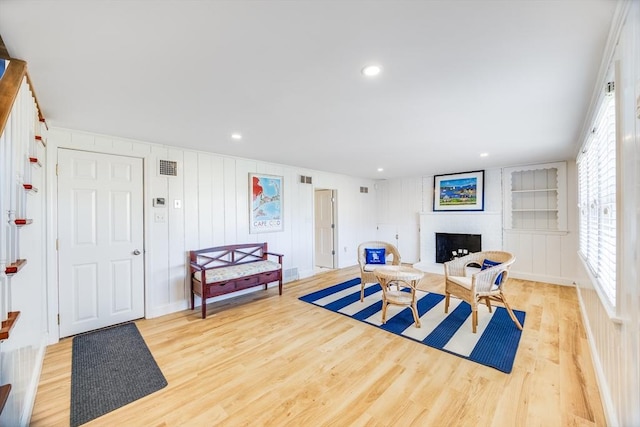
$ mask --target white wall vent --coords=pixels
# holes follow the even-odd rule
[[[289,282],[294,281],[299,279],[299,274],[298,269],[299,268],[295,267],[294,268],[283,270],[283,282]]]
[[[301,174],[300,179],[300,183],[305,184],[312,184],[312,177],[308,176],[302,176]]]
[[[361,185],[360,189],[360,193],[368,193],[368,187],[362,187]]]
[[[177,162],[175,161],[163,160],[159,160],[159,175],[164,176],[177,176]]]

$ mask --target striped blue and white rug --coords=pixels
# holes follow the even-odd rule
[[[364,301],[360,303],[360,278],[356,278],[309,294],[298,299],[373,325],[382,329],[481,364],[492,367],[506,373],[511,373],[514,360],[522,332],[515,325],[504,308],[494,306],[491,314],[485,305],[478,306],[478,325],[476,335],[471,332],[471,309],[468,303],[451,297],[449,313],[444,313],[444,295],[421,291],[417,292],[418,301],[417,306],[422,328],[415,328],[413,317],[409,308],[389,305],[387,309],[387,322],[383,325],[381,321],[382,308],[380,284],[366,284]],[[516,316],[524,326],[525,315],[523,311],[513,310]]]

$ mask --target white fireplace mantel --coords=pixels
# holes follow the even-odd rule
[[[502,239],[502,211],[487,211],[449,212],[423,212],[419,214],[420,218],[420,260],[414,267],[430,273],[443,274],[443,265],[435,262],[435,232],[449,233],[481,234],[482,250],[502,250],[503,246]]]

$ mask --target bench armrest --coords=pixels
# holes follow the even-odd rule
[[[264,254],[273,256],[278,257],[279,263],[280,264],[282,264],[282,259],[284,255],[282,254],[271,252],[264,252]]]

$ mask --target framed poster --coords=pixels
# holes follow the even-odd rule
[[[434,200],[433,211],[484,211],[484,170],[460,173],[434,176]]]
[[[268,232],[283,231],[282,208],[282,191],[283,177],[263,174],[249,173],[249,192],[251,196],[249,217],[250,219],[249,230],[251,234]]]

